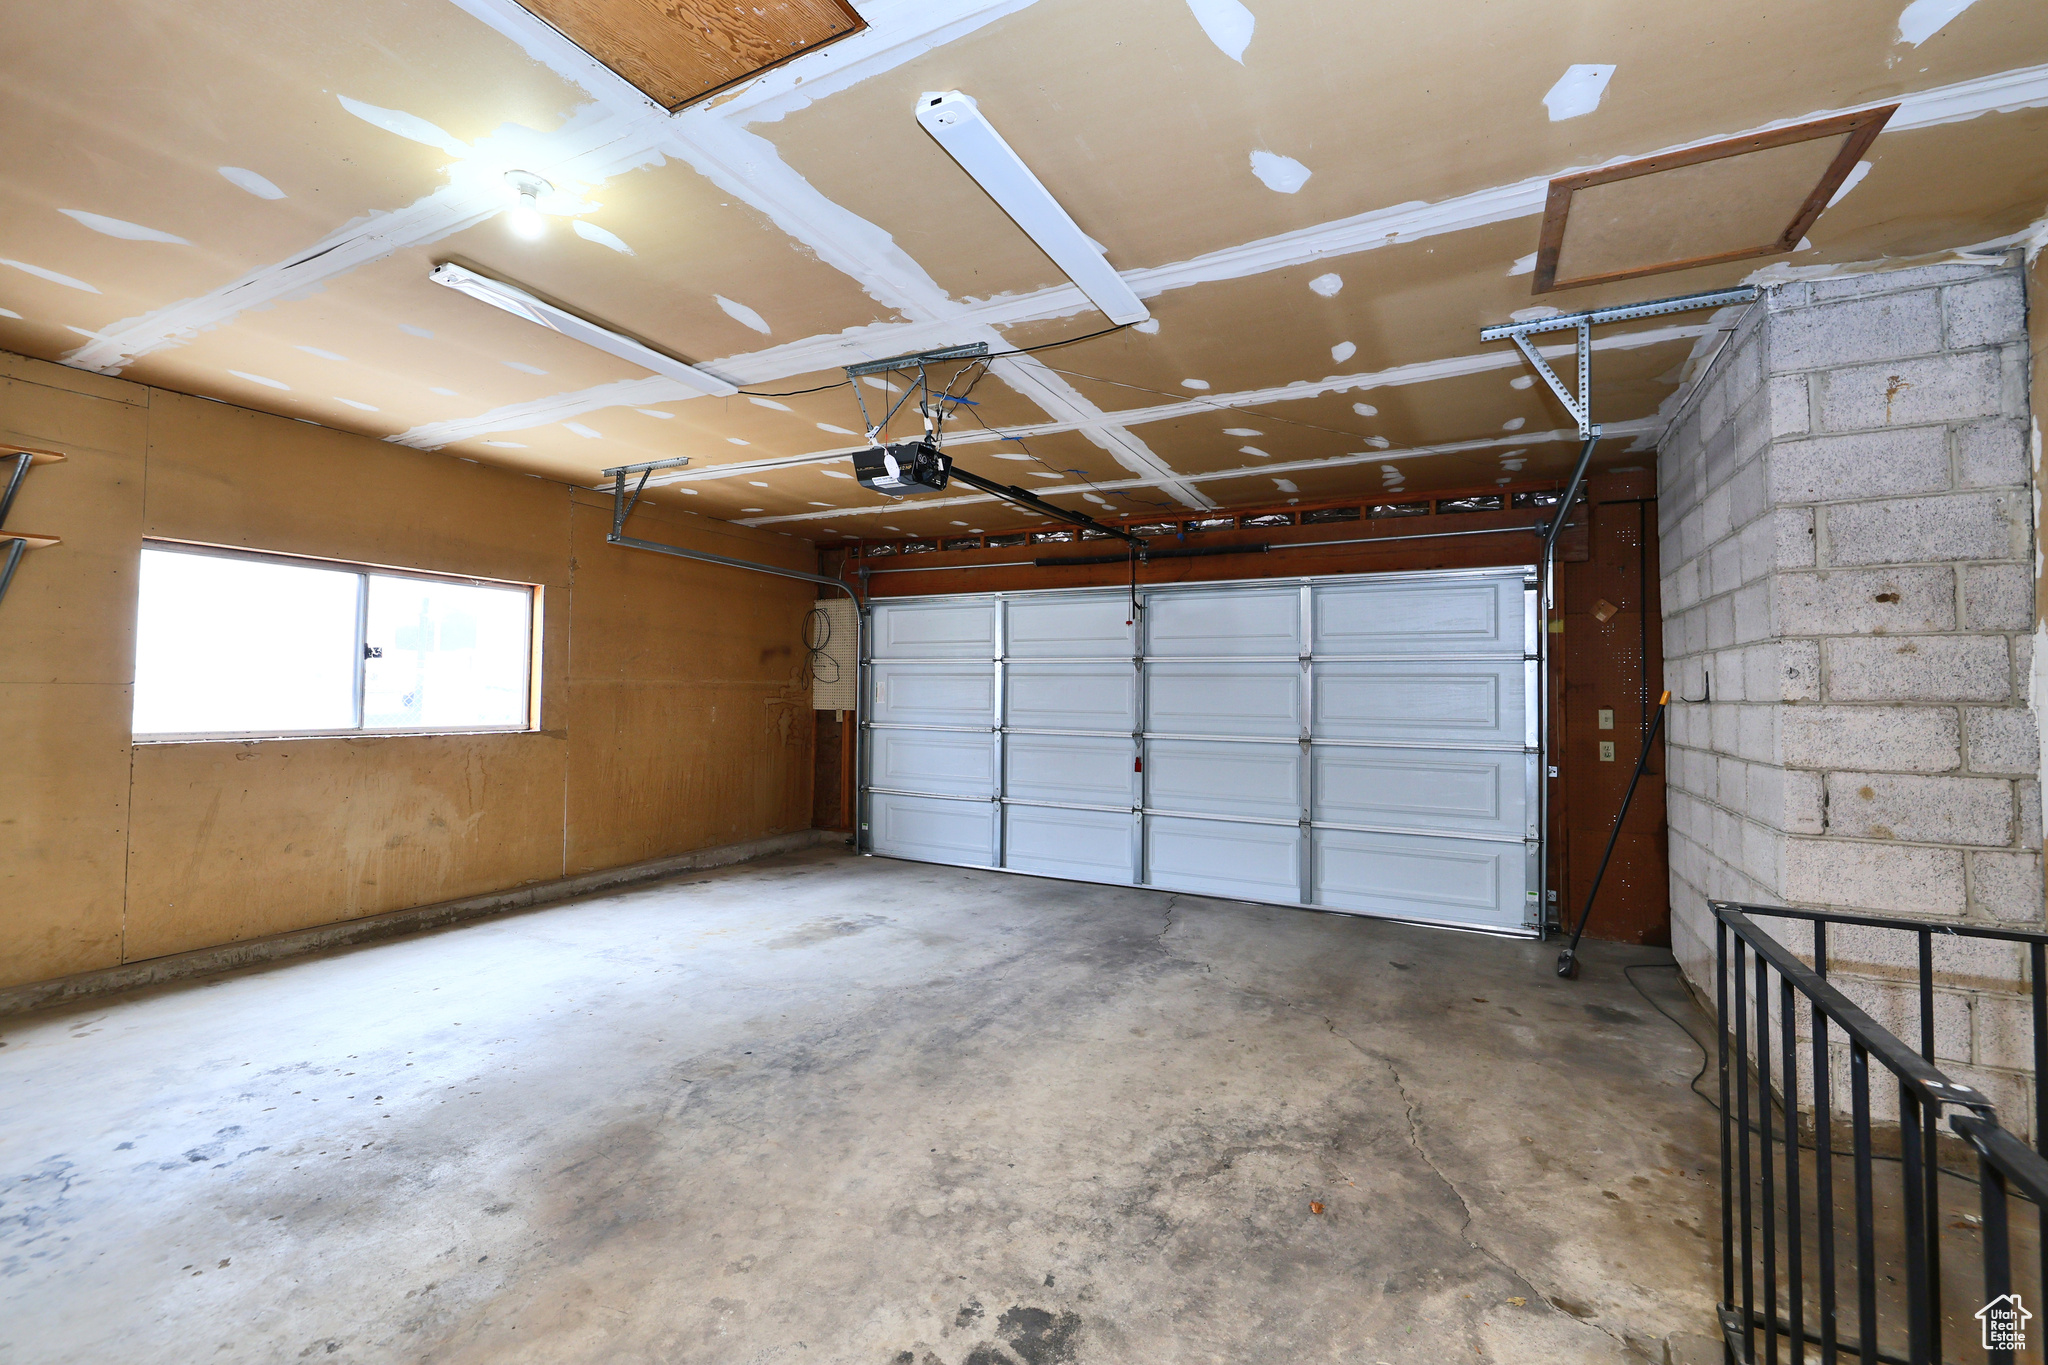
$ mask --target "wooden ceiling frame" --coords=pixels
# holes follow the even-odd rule
[[[1532,293],[1543,293],[1794,251],[1899,105],[1891,105],[1731,139],[1554,179],[1550,183],[1541,230]],[[1573,196],[1581,189],[1785,146],[1846,135],[1846,141],[1783,232],[1773,241],[1752,247],[1560,281],[1556,277]]]
[[[713,97],[782,64],[867,29],[867,23],[848,0],[518,0],[520,4],[671,113]]]

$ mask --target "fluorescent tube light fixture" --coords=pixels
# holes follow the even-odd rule
[[[958,91],[925,93],[919,97],[915,115],[925,129],[1031,239],[1112,322],[1121,325],[1146,320],[1150,312],[1105,258],[1101,249],[1083,231],[985,117],[972,97]]]
[[[736,386],[708,372],[675,359],[626,336],[539,299],[514,286],[478,274],[458,266],[444,263],[436,266],[429,274],[430,280],[463,293],[506,312],[685,385],[703,395],[725,397],[739,392]]]

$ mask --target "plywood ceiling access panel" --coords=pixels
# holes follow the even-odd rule
[[[1534,293],[1794,251],[1896,108],[1891,106],[1724,141],[1560,178],[1551,183],[1536,263]]]
[[[844,0],[546,0],[521,0],[522,4],[664,107],[674,110],[809,51],[865,29],[866,23]]]

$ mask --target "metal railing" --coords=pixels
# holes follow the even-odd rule
[[[1971,1338],[1965,1355],[1943,1353],[1941,1119],[1951,1109],[1950,1125],[1975,1154],[1982,1207],[1978,1233],[1987,1311],[2012,1291],[2011,1192],[2034,1204],[2037,1220],[2048,1207],[2048,1159],[2003,1128],[1988,1097],[1936,1068],[1935,939],[1981,939],[2023,944],[2029,953],[2033,1064],[2038,1077],[2048,1068],[2048,933],[1715,902],[1721,1178],[1722,1300],[1719,1313],[1728,1360],[1736,1365],[1850,1361],[1937,1365],[1946,1359],[2014,1360],[2012,1350]],[[1883,930],[1911,936],[1917,949],[1918,1051],[1881,1026],[1828,979],[1830,926]],[[1874,1150],[1890,1125],[1873,1121],[1872,1063],[1892,1077],[1898,1090],[1897,1158]],[[1802,921],[1810,926],[1812,966],[1759,926],[1754,916]],[[1836,1041],[1847,1045],[1849,1151],[1835,1151]],[[1880,1223],[1876,1166],[1896,1159],[1899,1169],[1896,1227]],[[1835,1157],[1851,1161],[1850,1225],[1839,1226]],[[2037,1145],[2048,1135],[2048,1103],[2036,1086],[2033,1131]],[[1853,1266],[1852,1305],[1841,1302],[1843,1260]],[[1812,1098],[1810,1133],[1800,1124],[1802,1083]],[[2041,1264],[2038,1303],[2048,1303],[2048,1256]],[[1904,1351],[1879,1346],[1883,1328]]]

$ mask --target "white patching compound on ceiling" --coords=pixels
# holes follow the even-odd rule
[[[636,254],[630,246],[612,232],[581,219],[573,221],[573,229],[576,235],[584,239],[629,256]]]
[[[1923,43],[1952,20],[1971,7],[1975,0],[1913,0],[1899,16],[1899,41],[1917,46]]]
[[[1542,98],[1552,122],[1562,121],[1592,113],[1599,105],[1609,82],[1617,68],[1610,64],[1573,64]]]
[[[39,266],[7,258],[0,258],[0,264],[18,270],[45,281],[92,294],[100,294],[100,290],[91,284]]]
[[[429,121],[404,111],[388,109],[357,100],[345,95],[338,95],[338,100],[347,111],[364,121],[391,133],[425,145],[436,147],[458,157],[467,156],[470,150],[469,146]]]
[[[1250,153],[1250,162],[1253,172],[1268,188],[1280,193],[1291,194],[1299,191],[1313,174],[1311,170],[1293,158],[1262,150],[1255,150]]]
[[[1188,0],[1190,10],[1209,38],[1225,55],[1242,64],[1244,53],[1253,35],[1256,23],[1255,16],[1237,0]]]
[[[1872,162],[1860,161],[1850,171],[1823,208],[1832,208],[1857,187],[1872,169]]]
[[[77,209],[62,209],[58,211],[97,233],[122,240],[155,242],[178,245],[189,245],[187,239],[149,227]]]
[[[751,308],[720,295],[714,295],[715,300],[721,309],[730,317],[753,330],[767,335],[771,329],[759,313]]]
[[[809,67],[801,74],[769,76],[763,86],[775,86],[781,94],[757,95],[751,92],[737,104],[720,105],[715,115],[709,111],[674,121],[664,116],[649,118],[644,125],[634,121],[642,110],[627,107],[632,101],[621,96],[601,109],[593,106],[584,131],[595,134],[594,124],[603,117],[616,121],[604,136],[630,142],[644,137],[646,147],[659,149],[650,153],[636,151],[630,154],[687,158],[723,189],[753,190],[750,201],[768,201],[771,217],[803,218],[808,211],[825,207],[800,192],[801,182],[790,183],[767,144],[744,130],[746,124],[774,120],[816,98],[816,94],[869,77],[877,71],[898,65],[905,57],[958,36],[953,24],[963,32],[994,16],[1029,6],[1030,0],[933,0],[929,15],[916,4],[903,4],[905,11],[917,11],[917,22],[928,27],[906,38],[895,28],[857,39],[824,59],[826,80],[813,80]],[[1528,214],[1530,204],[1540,205],[1542,183],[1533,181],[1462,196],[1453,203],[1400,205],[1332,224],[1317,224],[1265,241],[1240,244],[1192,262],[1179,262],[1141,272],[1150,288],[1141,291],[1146,297],[1211,278],[1233,278],[1337,254],[1331,246],[1349,243],[1351,249],[1362,250],[1399,240],[1409,241],[1482,221],[1496,221]],[[878,287],[893,307],[900,300],[913,306],[896,308],[905,322],[859,330],[878,339],[886,330],[943,329],[949,332],[965,327],[998,326],[1025,320],[1028,315],[1066,316],[1064,297],[1074,291],[1062,285],[1029,299],[1004,299],[994,303],[981,300],[956,301],[945,297],[915,271],[916,262],[904,260],[883,262],[859,277],[873,294]],[[642,402],[664,402],[681,395],[660,392],[658,385],[638,383],[601,386],[583,393],[555,395],[514,405],[518,412],[507,409],[504,416],[518,420],[487,424],[479,418],[448,424],[479,432],[495,425],[518,427],[536,425],[634,398]],[[1027,399],[1053,398],[1060,401],[1046,405],[1051,425],[1087,433],[1089,439],[1110,448],[1100,436],[1114,428],[1124,440],[1132,423],[1124,414],[1106,415],[1066,393],[1046,389],[1043,378],[1034,377],[1032,388],[1014,385]],[[1234,0],[1188,0],[1190,10],[1217,49],[1241,64],[1257,21],[1250,11]],[[406,217],[407,210],[391,216],[402,221],[377,221],[375,235],[387,242],[420,244],[442,234],[444,226],[481,207],[462,199],[452,188],[444,204],[437,201],[432,214],[423,211]],[[730,362],[762,373],[749,373],[742,383],[803,372],[801,364],[817,362],[818,357],[801,349],[808,344],[815,350],[847,344],[841,337],[812,338],[751,356],[730,358],[719,363],[722,371]],[[387,116],[396,112],[348,101],[351,113],[383,129],[431,146],[444,147],[462,157],[482,156],[484,147],[498,136],[480,138],[474,149],[458,141],[437,125],[400,113],[400,120],[415,120],[403,130],[380,118],[371,118],[364,110]],[[517,36],[533,51],[537,45],[545,51],[550,64],[584,62],[547,34],[545,43],[528,35],[527,23],[537,32],[538,22],[519,16],[517,24],[506,13],[517,9],[507,0],[455,0],[457,7],[473,13],[485,10],[496,11],[495,25],[503,32]],[[836,262],[857,255],[859,229],[865,225],[845,214],[839,221],[822,223],[819,213],[807,217],[821,241],[808,243]],[[1944,0],[1939,4],[1918,0],[1906,10],[1907,15],[1940,13],[1925,30],[1930,35],[1967,7],[1967,1]],[[260,301],[274,293],[272,279],[251,280],[252,288],[238,294],[234,286],[224,286],[221,295],[236,294],[235,308],[263,305]],[[1573,117],[1597,107],[1612,67],[1606,67],[1587,107],[1569,115],[1552,108],[1551,118]],[[184,324],[183,337],[208,325],[202,309],[193,309],[178,321]],[[1970,113],[1983,112],[1986,107],[2005,108],[2005,101],[2021,95],[2005,90],[1997,100],[1977,99],[1971,104]],[[1116,454],[1119,462],[1134,473],[1141,473],[1135,447]],[[1945,120],[1968,116],[1959,103],[1945,94]],[[304,259],[321,263],[307,271],[310,277],[329,270],[329,258],[323,251]],[[622,165],[628,159],[607,149],[603,164],[608,171]],[[911,349],[924,342],[921,336],[882,349],[881,353]],[[146,329],[138,326],[122,330],[118,344],[123,346]],[[1929,91],[1908,98],[1931,107],[1937,102]],[[367,247],[362,254],[349,257],[351,269],[370,258]],[[163,344],[176,344],[180,334],[166,328]],[[2001,76],[2006,86],[2018,87],[2016,72]],[[1291,159],[1274,157],[1298,167],[1304,182],[1310,173]],[[1882,10],[1872,17],[1880,33],[1886,11]],[[885,0],[880,9],[892,10],[904,0]],[[578,80],[597,78],[583,64]],[[295,277],[292,287],[305,289],[307,276]],[[822,429],[852,436],[846,429],[820,424]],[[2048,83],[2048,67],[2034,81],[2038,84]],[[560,155],[568,155],[570,138],[564,137]],[[1341,288],[1341,280],[1333,275],[1322,277]],[[592,241],[579,222],[574,225],[579,234]],[[756,157],[767,171],[757,177]],[[796,325],[798,319],[782,318],[783,326]],[[261,192],[234,180],[251,195]],[[1400,367],[1404,374],[1411,368],[1419,375],[1424,367]],[[593,173],[586,183],[602,183],[601,178]],[[1299,182],[1282,192],[1294,193],[1301,187]],[[58,279],[87,290],[93,286]],[[753,326],[728,308],[728,313],[749,326]],[[413,444],[413,432],[399,438]],[[1150,332],[1158,325],[1153,323],[1138,330]],[[1368,383],[1355,381],[1349,387],[1367,387]],[[1906,18],[1901,16],[1901,32],[1907,31]],[[1185,41],[1194,42],[1193,35],[1183,31]],[[539,167],[555,175],[552,164]],[[1326,297],[1336,294],[1336,287],[1323,292]],[[531,373],[540,373],[525,366],[513,366]],[[1557,95],[1565,84],[1562,80],[1552,94]],[[1326,382],[1318,391],[1337,387]],[[111,341],[106,349],[112,352],[117,344]],[[1290,390],[1284,398],[1299,396]],[[654,409],[641,409],[654,416]],[[110,335],[117,329],[104,328]],[[1271,55],[1265,47],[1261,55]],[[252,305],[245,300],[260,300]]]
[[[218,173],[239,188],[257,197],[268,200],[279,200],[287,197],[285,192],[268,179],[253,171],[239,167],[223,166],[218,168]]]

